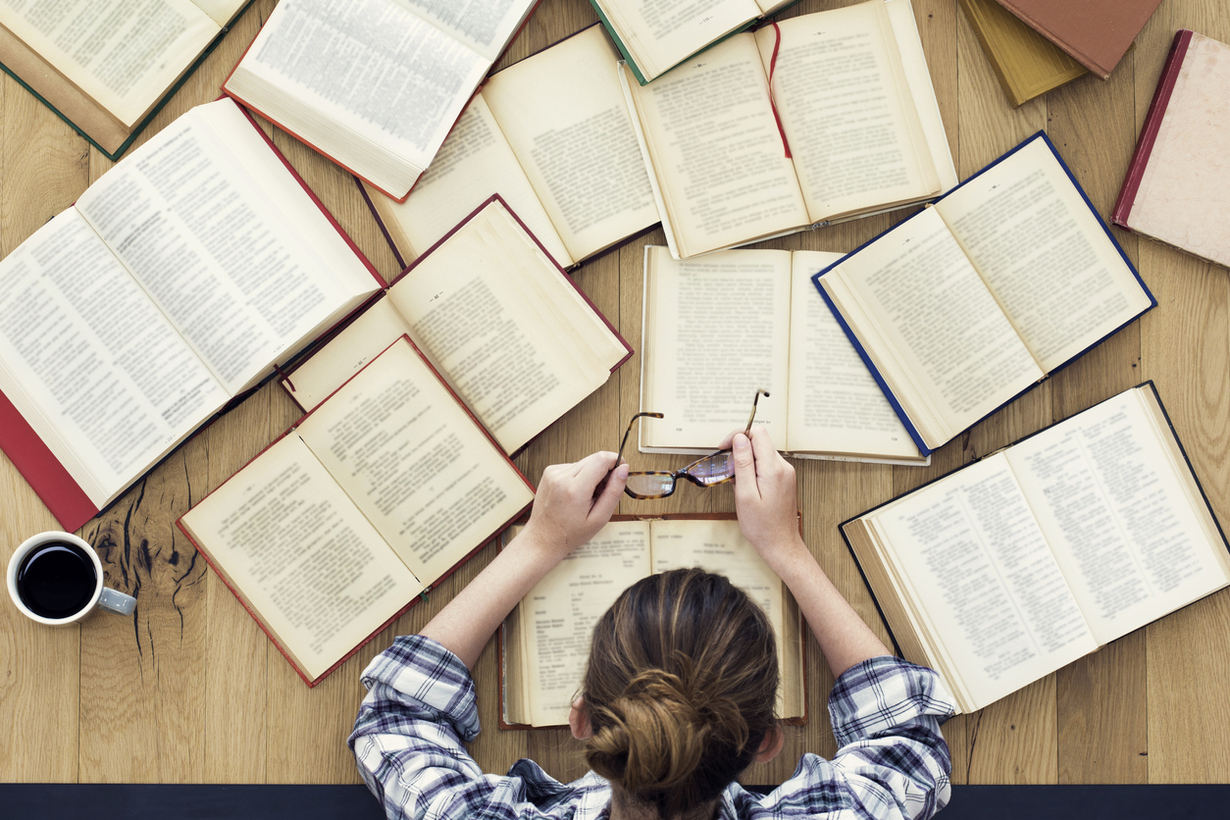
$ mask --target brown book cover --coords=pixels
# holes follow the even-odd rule
[[[1162,0],[996,0],[1000,4],[1061,48],[1102,79],[1107,79]]]
[[[1230,143],[1230,45],[1188,30],[1177,31],[1144,123],[1129,168],[1111,216],[1112,223],[1219,265],[1230,267],[1230,166],[1225,150]]]
[[[992,0],[960,0],[961,6],[1010,102],[1017,107],[1051,90],[1086,74],[1087,69],[1061,49]]]

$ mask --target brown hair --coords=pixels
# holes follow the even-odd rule
[[[641,803],[653,804],[662,818],[673,817],[712,800],[753,761],[766,734],[774,727],[778,668],[773,631],[763,611],[725,577],[694,569],[672,571],[643,579],[625,591],[597,623],[582,691],[593,733],[586,746],[586,759],[591,768]]]

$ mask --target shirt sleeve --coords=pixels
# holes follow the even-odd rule
[[[389,818],[466,818],[480,813],[489,818],[532,816],[537,812],[525,789],[527,779],[536,783],[539,797],[567,789],[538,771],[519,771],[534,766],[523,760],[505,777],[484,774],[462,744],[477,737],[479,728],[475,686],[467,668],[453,653],[431,639],[416,635],[398,637],[392,646],[371,662],[361,676],[368,690],[348,742],[365,783],[383,805]]]
[[[831,763],[852,798],[870,817],[899,817],[924,820],[947,804],[950,794],[951,757],[939,725],[954,714],[954,700],[936,672],[894,657],[880,656],[856,665],[840,675],[828,700],[831,722],[839,749]]]

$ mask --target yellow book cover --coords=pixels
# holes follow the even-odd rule
[[[1087,69],[1061,49],[993,0],[960,0],[961,5],[1010,101],[1017,107],[1038,96],[1088,73]]]

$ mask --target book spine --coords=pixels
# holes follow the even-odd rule
[[[360,177],[352,174],[352,178],[358,188],[363,199],[386,241],[398,265],[398,270],[403,271],[407,268],[407,264],[398,249],[385,223],[365,187]]]
[[[99,508],[88,496],[50,449],[6,396],[0,391],[0,447],[66,531],[76,531],[99,512]]]
[[[240,110],[246,117],[256,131],[263,139],[272,152],[292,176],[308,197],[315,205],[380,286],[384,287],[384,281],[372,264],[308,185],[264,130],[259,127],[251,113],[246,107],[239,105]],[[231,98],[238,103],[237,99]]]
[[[1192,30],[1181,29],[1176,34],[1153,96],[1124,181],[1111,213],[1111,223],[1131,231],[1129,222],[1136,195],[1167,109],[1171,95],[1182,67],[1192,36]]]
[[[640,85],[646,85],[653,77],[646,78],[630,53],[628,49],[597,0],[590,0],[591,5],[617,49],[623,57],[627,66],[632,72]]]
[[[924,439],[887,383],[882,374],[844,317],[820,282],[821,277],[834,266],[830,266],[812,276],[812,282],[873,377],[922,455],[929,458],[933,450]]]

